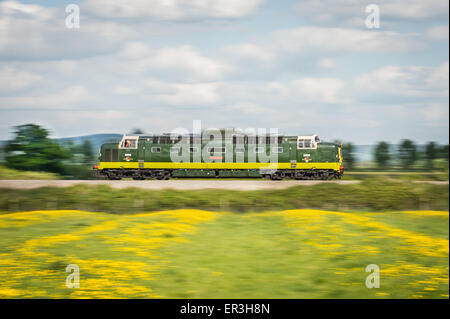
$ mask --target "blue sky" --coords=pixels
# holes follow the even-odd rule
[[[323,1],[213,0],[93,0],[74,1],[48,0],[44,1],[0,1],[0,139],[9,138],[12,126],[32,122],[44,125],[57,137],[115,132],[124,134],[134,127],[139,127],[150,133],[167,132],[179,127],[192,130],[192,120],[201,120],[204,127],[277,128],[280,133],[298,135],[315,132],[325,139],[350,141],[360,144],[369,144],[384,140],[394,143],[403,138],[410,138],[420,143],[432,140],[447,144],[449,139],[448,1],[440,0]],[[68,29],[65,25],[65,6],[74,2],[80,6],[81,25],[79,29]],[[367,29],[365,7],[372,2],[380,7],[380,29]]]

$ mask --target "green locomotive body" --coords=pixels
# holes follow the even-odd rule
[[[158,136],[124,136],[119,143],[107,143],[102,145],[100,149],[99,165],[93,167],[99,175],[111,179],[132,178],[137,180],[154,178],[159,179],[168,179],[172,177],[269,177],[276,180],[287,178],[302,179],[326,179],[341,178],[343,173],[341,149],[342,145],[334,143],[321,142],[317,135],[299,136],[243,136],[214,140],[206,139],[199,136],[190,135],[185,138],[173,138],[168,134]],[[174,157],[183,159],[174,161]]]

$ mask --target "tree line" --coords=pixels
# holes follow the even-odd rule
[[[392,145],[384,141],[378,142],[375,147],[373,153],[373,160],[378,168],[383,169],[396,168],[400,168],[405,170],[414,168],[414,166],[421,162],[421,169],[431,170],[436,169],[436,160],[442,160],[444,167],[448,168],[449,152],[449,145],[439,145],[435,142],[431,141],[426,144],[422,149],[419,149],[418,145],[409,139],[402,139],[395,150]],[[346,168],[351,169],[355,167],[356,160],[354,155],[355,147],[353,143],[343,143],[343,157]]]

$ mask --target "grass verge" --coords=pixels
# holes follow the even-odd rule
[[[238,212],[267,211],[278,210],[308,208],[332,210],[366,210],[373,211],[396,210],[448,210],[449,204],[449,186],[423,183],[414,183],[407,181],[397,181],[372,178],[361,183],[348,185],[328,184],[319,184],[307,187],[301,186],[280,190],[247,191],[209,190],[183,191],[167,189],[154,191],[135,188],[121,189],[115,189],[105,185],[93,186],[80,185],[64,188],[55,188],[47,187],[29,190],[22,190],[2,189],[0,193],[0,211],[23,211],[47,209],[74,209],[114,213],[132,213],[173,209],[188,208],[218,211],[223,210]]]
[[[57,174],[43,172],[21,171],[8,168],[4,166],[0,165],[0,179],[3,180],[46,180],[61,179],[61,177]]]

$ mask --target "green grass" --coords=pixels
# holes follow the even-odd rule
[[[170,255],[173,267],[162,272],[162,280],[155,281],[154,288],[170,298],[273,298],[406,298],[415,296],[444,298],[448,291],[448,261],[445,257],[439,258],[416,255],[413,247],[407,253],[391,249],[405,245],[398,238],[386,236],[381,239],[375,239],[368,235],[364,227],[351,227],[338,219],[328,218],[324,222],[332,222],[333,227],[342,227],[345,233],[339,234],[333,232],[325,226],[321,229],[308,230],[309,222],[302,229],[286,227],[286,220],[281,216],[262,216],[253,215],[247,219],[237,215],[225,215],[215,224],[202,226],[195,234],[188,236],[189,244],[166,247],[163,252]],[[382,277],[380,289],[366,289],[365,284],[365,266],[375,263],[381,267],[381,277],[384,268],[389,269],[395,267],[399,268],[397,275]],[[429,285],[437,290],[425,291],[426,285],[412,288],[412,281],[419,280],[427,281],[425,272],[419,275],[414,272],[400,274],[404,265],[416,265],[412,267],[437,267],[442,269],[441,278],[430,280]],[[437,227],[448,241],[448,219],[439,218],[440,225]],[[318,249],[307,242],[317,240],[326,247]],[[378,248],[380,252],[373,254],[365,250],[366,246]],[[338,248],[328,248],[326,244],[343,244]],[[390,212],[390,220],[395,219],[401,214]],[[345,232],[357,234],[349,238]],[[420,221],[427,223],[427,218]],[[406,229],[414,227],[410,225]]]
[[[3,180],[47,180],[60,179],[61,177],[57,174],[43,172],[21,171],[8,168],[4,166],[0,165],[0,179]]]
[[[375,178],[382,178],[387,180],[408,181],[449,181],[449,175],[448,170],[434,171],[415,172],[401,171],[358,171],[348,171],[344,173],[343,180],[361,180]]]
[[[168,209],[191,208],[210,210],[228,210],[236,212],[261,211],[303,208],[312,208],[332,210],[368,210],[372,211],[417,209],[448,210],[449,198],[449,190],[448,185],[436,185],[424,183],[413,183],[405,181],[386,180],[382,178],[371,178],[360,183],[348,185],[329,184],[324,183],[306,187],[301,186],[280,190],[247,191],[213,190],[182,191],[167,189],[159,190],[146,190],[134,188],[122,189],[114,189],[105,185],[95,186],[78,185],[66,188],[56,188],[46,187],[37,189],[25,190],[2,189],[0,193],[0,211],[21,211],[47,209],[75,209],[116,213],[132,213],[146,211],[155,211]]]
[[[26,213],[12,213],[0,215],[0,298],[271,298],[448,298],[448,241],[449,225],[448,212],[358,212],[346,213],[304,210],[245,214],[188,210],[178,210],[173,212],[116,215],[103,213],[43,211]],[[65,288],[66,273],[64,268],[69,264],[77,264],[80,268],[80,289]],[[368,289],[365,285],[366,275],[365,266],[376,263],[380,268],[380,289]]]

